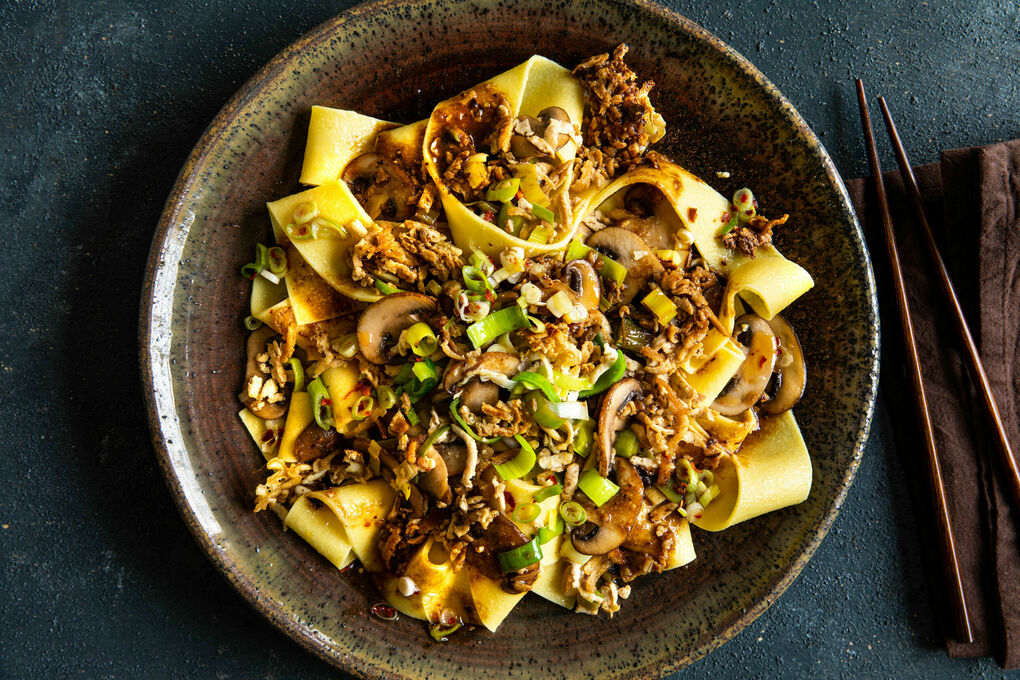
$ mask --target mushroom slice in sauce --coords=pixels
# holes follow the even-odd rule
[[[582,305],[589,311],[598,310],[601,294],[601,284],[597,273],[594,267],[589,261],[582,259],[575,259],[568,263],[564,271],[564,277],[566,281],[567,291],[576,302]]]
[[[736,320],[735,325],[737,329],[745,328],[750,335],[747,347],[747,356],[724,391],[712,404],[712,409],[725,416],[736,416],[746,411],[757,402],[764,392],[771,377],[776,360],[777,350],[776,336],[765,320],[755,314],[745,314]]]
[[[634,232],[622,227],[608,227],[595,233],[588,238],[587,245],[607,255],[627,269],[627,274],[621,295],[623,303],[629,303],[645,285],[652,274],[662,270],[662,266],[643,239]]]
[[[434,462],[434,467],[429,471],[420,473],[418,484],[424,490],[438,500],[446,504],[450,503],[452,499],[452,493],[448,479],[450,474],[444,457],[432,446],[425,456]]]
[[[621,546],[627,538],[639,516],[643,506],[644,483],[633,465],[624,459],[617,459],[616,464],[617,480],[621,491],[598,509],[589,503],[585,503],[589,521],[571,533],[572,546],[580,553],[590,555],[604,555]]]
[[[322,457],[340,448],[343,438],[336,429],[332,428],[324,430],[313,421],[299,434],[295,441],[294,448],[294,456],[298,462],[306,463]]]
[[[392,351],[399,339],[401,332],[420,320],[423,315],[435,311],[437,307],[436,301],[431,297],[412,292],[401,292],[388,295],[373,303],[362,313],[357,326],[357,337],[359,348],[365,358],[374,363],[381,364],[388,363],[392,357]]]
[[[685,228],[683,223],[661,191],[651,185],[637,184],[628,190],[624,199],[624,205],[627,211],[640,217],[626,220],[619,225],[639,235],[648,246],[655,249],[674,249],[674,236]]]
[[[540,564],[536,563],[512,573],[504,573],[495,554],[522,546],[530,540],[514,523],[502,514],[497,514],[483,534],[473,542],[467,552],[467,562],[480,573],[500,583],[503,589],[510,593],[525,593],[531,589],[539,574]]]
[[[761,405],[762,410],[769,415],[777,415],[794,407],[802,397],[806,384],[806,361],[798,338],[791,325],[783,318],[777,315],[767,322],[778,340],[778,349],[772,382],[775,387],[775,391],[768,400]]]
[[[351,187],[352,191],[373,220],[381,218],[400,222],[412,216],[414,207],[411,200],[414,192],[413,182],[398,165],[375,152],[370,152],[353,159],[344,170],[342,177]]]
[[[627,423],[620,417],[619,412],[625,405],[635,398],[640,396],[642,392],[641,384],[635,378],[628,378],[618,382],[608,390],[602,400],[599,414],[597,448],[599,473],[604,477],[608,476],[614,457],[614,446],[617,433],[623,429]]]
[[[559,129],[568,126],[572,128],[569,114],[563,109],[559,107],[549,107],[539,112],[538,117],[526,116],[519,117],[518,123],[526,123],[532,134],[528,135],[516,131],[517,125],[515,125],[515,131],[510,140],[510,148],[515,157],[520,160],[537,157],[546,157],[551,156],[570,141],[571,135]]]

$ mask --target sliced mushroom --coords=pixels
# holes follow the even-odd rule
[[[467,447],[463,444],[459,443],[452,443],[448,444],[436,444],[434,447],[442,458],[449,476],[461,474],[464,470],[466,466],[468,455]]]
[[[517,371],[521,361],[518,357],[508,353],[491,351],[481,354],[476,360],[469,362],[458,362],[456,368],[452,362],[444,374],[443,385],[450,394],[455,394],[459,385],[466,384],[460,393],[462,403],[474,412],[480,411],[482,403],[493,403],[499,399],[499,388],[514,375]],[[499,382],[505,382],[501,386]]]
[[[452,493],[449,483],[449,472],[445,460],[433,445],[427,453],[425,457],[435,462],[434,467],[430,470],[420,474],[418,485],[425,491],[438,500],[446,504],[450,503],[452,499]]]
[[[573,298],[580,304],[590,311],[598,309],[601,296],[601,285],[599,277],[594,267],[589,261],[582,259],[575,259],[568,263],[564,271],[565,279]]]
[[[490,382],[484,382],[479,378],[473,378],[468,381],[460,395],[461,403],[471,411],[475,413],[481,412],[482,405],[486,403],[496,403],[499,399],[499,386]]]
[[[359,320],[357,328],[357,338],[360,351],[369,361],[379,364],[387,363],[392,357],[392,349],[398,342],[401,332],[420,320],[426,312],[435,312],[437,302],[431,297],[411,292],[402,292],[385,296],[365,309]]]
[[[776,337],[768,323],[755,314],[746,314],[736,319],[735,326],[738,329],[744,328],[751,335],[747,345],[747,356],[724,391],[712,404],[713,409],[724,416],[736,416],[748,410],[761,397],[767,386],[776,360],[777,346]]]
[[[409,218],[413,214],[414,206],[411,200],[414,190],[413,181],[398,164],[376,152],[369,152],[354,159],[346,167],[342,176],[366,211],[373,220],[380,218],[399,222]]]
[[[332,428],[324,430],[313,421],[296,438],[294,446],[294,455],[298,462],[305,463],[327,455],[340,447],[343,438],[336,429]]]
[[[672,249],[674,245],[674,235],[686,227],[660,190],[647,184],[636,184],[628,190],[623,203],[628,211],[637,215],[640,219],[630,219],[623,222],[620,226],[628,229],[639,235],[651,249]]]
[[[267,351],[267,344],[276,333],[270,326],[263,326],[249,335],[246,345],[246,355],[245,394],[253,377],[266,378],[268,377],[260,371],[257,356]],[[244,402],[246,408],[259,418],[266,419],[280,418],[286,414],[289,397],[289,386],[279,386],[280,391],[284,392],[286,398],[281,402],[271,403],[261,402],[247,395]]]
[[[513,522],[502,514],[498,514],[489,525],[484,534],[473,542],[467,552],[467,562],[480,573],[500,583],[504,590],[511,593],[524,593],[531,589],[539,574],[540,564],[536,563],[512,573],[505,573],[500,566],[496,554],[522,546],[530,540]]]
[[[632,231],[621,227],[608,227],[593,234],[587,241],[587,245],[603,253],[625,267],[628,271],[621,294],[622,302],[629,303],[645,285],[652,274],[662,270],[662,266],[643,239]]]
[[[537,117],[527,116],[521,116],[518,121],[526,122],[532,134],[527,135],[517,132],[515,123],[515,131],[510,140],[510,147],[511,151],[517,159],[522,159],[551,156],[571,140],[571,135],[562,129],[571,123],[569,115],[565,110],[559,107],[549,107],[540,111]]]
[[[767,322],[774,333],[778,343],[777,357],[772,380],[776,391],[762,405],[762,410],[771,415],[777,415],[794,407],[802,397],[806,384],[806,363],[801,345],[797,336],[791,325],[783,317],[775,316]]]
[[[590,555],[604,555],[621,546],[629,535],[642,510],[643,504],[644,484],[640,476],[630,462],[620,458],[615,464],[620,491],[600,508],[595,508],[590,505],[586,510],[589,516],[586,524],[572,532],[571,538],[573,546],[580,553]]]
[[[640,396],[642,392],[641,384],[635,378],[628,378],[618,382],[606,392],[601,403],[598,422],[598,438],[596,442],[598,458],[598,470],[603,477],[608,476],[614,457],[614,446],[617,433],[625,427],[626,421],[620,417],[619,412],[625,405],[635,398]]]

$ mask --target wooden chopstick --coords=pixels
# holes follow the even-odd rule
[[[948,305],[952,310],[952,316],[959,341],[965,348],[970,367],[979,384],[982,400],[995,430],[1000,458],[1007,474],[1008,485],[1016,508],[1020,510],[1020,468],[1010,444],[992,391],[978,351],[966,321],[945,264],[941,256],[925,213],[915,177],[885,100],[880,96],[879,101],[885,122],[897,159],[902,177],[914,209],[916,218],[922,229],[929,254],[938,272],[941,288]]]
[[[918,413],[923,426],[928,462],[930,486],[935,498],[944,569],[951,595],[956,626],[956,639],[960,642],[973,643],[973,637],[951,522],[932,425],[929,413],[919,357],[915,341],[903,276],[884,184],[873,133],[863,83],[857,78],[856,83],[862,123],[870,169],[874,183],[888,256],[890,263],[904,339],[912,370],[911,375]]]

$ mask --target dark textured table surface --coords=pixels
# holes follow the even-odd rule
[[[15,678],[324,678],[338,675],[259,618],[215,571],[186,531],[159,473],[146,426],[136,365],[138,298],[146,255],[160,210],[186,155],[219,108],[263,63],[300,35],[350,5],[345,2],[240,0],[203,2],[68,2],[7,2],[0,6],[0,188],[0,217],[11,278],[0,290],[0,375],[8,417],[1,418],[0,495],[0,676]],[[872,94],[889,97],[914,162],[935,161],[941,148],[987,143],[1020,136],[1020,13],[1014,0],[974,0],[914,2],[680,0],[668,4],[725,40],[759,67],[806,117],[846,178],[865,171],[851,77],[863,76]],[[730,642],[675,677],[998,677],[992,660],[948,660],[926,582],[918,529],[925,521],[903,488],[915,473],[914,452],[897,449],[886,404],[899,396],[890,378],[899,368],[883,364],[883,395],[858,477],[832,530],[800,577],[773,607]],[[886,317],[886,343],[896,340],[894,319]],[[885,166],[894,160],[883,143]]]

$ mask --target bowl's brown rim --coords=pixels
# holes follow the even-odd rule
[[[415,4],[415,0],[373,0],[358,5],[322,23],[283,49],[256,73],[224,105],[201,136],[181,170],[164,207],[150,249],[141,296],[139,328],[139,355],[141,379],[148,421],[159,464],[182,518],[210,560],[252,607],[283,632],[312,653],[347,672],[380,678],[378,669],[364,666],[359,658],[333,654],[318,637],[272,602],[259,597],[257,584],[241,576],[228,551],[220,549],[205,530],[185,497],[182,482],[171,460],[157,410],[153,366],[158,359],[153,352],[153,297],[161,257],[172,230],[178,229],[182,199],[195,180],[195,167],[199,167],[211,148],[233,121],[234,112],[260,93],[262,86],[298,53],[341,28],[346,22],[391,8]],[[604,0],[615,4],[639,8],[667,21],[717,50],[724,58],[757,81],[769,98],[777,102],[784,117],[817,150],[826,176],[838,192],[850,219],[855,242],[859,244],[864,272],[872,332],[861,352],[872,361],[860,428],[853,444],[855,451],[828,511],[808,532],[809,541],[762,598],[713,639],[681,658],[655,659],[631,672],[630,677],[664,676],[700,658],[723,644],[760,616],[786,590],[807,563],[827,533],[845,499],[863,455],[875,407],[879,367],[880,326],[874,272],[861,228],[842,179],[825,149],[795,108],[755,66],[723,41],[679,13],[648,0]]]

